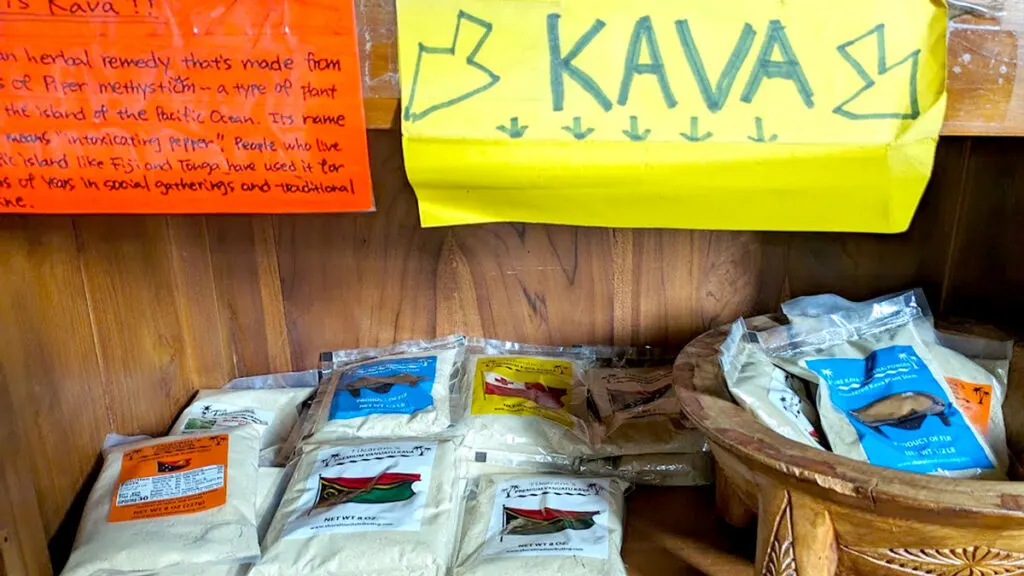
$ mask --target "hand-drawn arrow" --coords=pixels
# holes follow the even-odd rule
[[[446,47],[427,46],[420,42],[408,101],[403,114],[404,120],[415,123],[440,110],[453,106],[489,89],[499,82],[500,77],[487,67],[477,62],[476,58],[492,31],[493,25],[489,22],[460,10],[458,14],[453,38],[450,46]],[[422,79],[424,61],[433,61],[437,65],[444,64],[441,57],[453,58],[451,63],[465,64],[457,74],[437,74],[432,81],[444,83],[442,88],[446,94],[452,94],[436,102],[417,108],[417,96]],[[474,46],[463,60],[455,54],[470,45]],[[464,22],[472,25],[464,33],[462,27]],[[475,43],[471,43],[473,33],[480,35]],[[425,58],[425,56],[435,56],[435,58]],[[460,42],[460,33],[464,35]]]
[[[518,117],[510,118],[509,126],[500,125],[495,128],[513,139],[518,139],[523,136],[528,128],[528,126],[520,126]]]
[[[763,119],[759,116],[755,118],[755,124],[756,136],[748,136],[748,139],[754,142],[761,143],[769,143],[774,142],[778,139],[778,135],[773,133],[771,136],[766,139],[763,124]]]
[[[572,126],[563,126],[561,129],[571,134],[576,140],[581,141],[585,139],[594,132],[594,128],[591,127],[584,130],[582,127],[582,118],[578,116],[573,118],[573,122]]]
[[[712,137],[714,133],[708,132],[701,134],[699,132],[699,121],[698,117],[694,116],[690,118],[690,129],[689,133],[680,133],[680,136],[691,142],[702,142]]]
[[[630,129],[622,131],[624,135],[632,141],[637,142],[646,140],[652,131],[648,128],[642,132],[639,131],[638,120],[637,116],[630,116]]]
[[[920,106],[918,98],[917,81],[919,65],[920,49],[915,50],[892,65],[887,64],[885,37],[885,24],[879,24],[866,33],[837,47],[838,52],[854,69],[864,84],[856,93],[833,109],[833,113],[852,120],[896,119],[903,120],[913,120],[920,116]],[[879,79],[884,78],[895,69],[906,64],[910,63],[909,96],[909,112],[904,111],[862,113],[850,112],[847,107],[863,94],[876,86],[877,82],[859,61],[851,55],[849,49],[855,45],[875,36],[877,55],[876,74]],[[896,79],[891,81],[900,81],[898,75],[887,76]]]

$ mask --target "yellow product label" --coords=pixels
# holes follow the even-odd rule
[[[477,360],[474,382],[471,414],[476,415],[505,415],[542,417],[568,428],[572,428],[572,420],[568,409],[573,381],[573,367],[571,361],[520,357],[484,357]]]

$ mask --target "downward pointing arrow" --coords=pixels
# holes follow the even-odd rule
[[[763,124],[763,119],[760,117],[755,117],[755,124],[756,136],[748,136],[748,139],[754,142],[761,143],[769,143],[774,142],[778,139],[778,135],[773,133],[771,136],[766,139]]]
[[[492,32],[493,24],[463,11],[459,11],[451,46],[427,46],[420,43],[408,102],[402,115],[405,121],[415,123],[436,112],[455,105],[489,89],[499,82],[500,77],[487,67],[477,61],[476,57]],[[435,71],[428,74],[424,72],[424,68]],[[430,79],[425,81],[424,76]]]
[[[630,129],[622,131],[625,136],[634,142],[646,140],[652,131],[648,128],[642,132],[639,131],[638,120],[637,116],[630,116]]]
[[[528,126],[520,126],[518,117],[510,118],[509,126],[500,125],[495,128],[513,139],[518,139],[523,136],[528,128]]]
[[[887,61],[884,23],[880,24],[863,35],[838,46],[837,50],[845,61],[851,65],[865,85],[832,111],[838,115],[853,120],[896,119],[901,120],[916,120],[920,114],[917,81],[919,65],[920,49],[915,50],[890,66]],[[910,64],[908,91],[909,104],[903,110],[886,112],[852,112],[847,108],[878,83],[861,63],[850,53],[849,49],[859,43],[875,37],[877,57],[874,68],[877,78],[882,79],[896,68]],[[899,107],[901,103],[894,103],[894,108]],[[899,81],[899,77],[892,80]]]
[[[581,141],[585,139],[594,132],[594,128],[587,128],[585,131],[582,127],[582,118],[578,116],[573,118],[573,122],[572,126],[563,126],[562,129],[572,135],[576,140]]]
[[[695,116],[690,118],[690,129],[689,133],[679,133],[683,138],[691,142],[702,142],[714,136],[710,131],[700,135],[698,125],[699,119]]]

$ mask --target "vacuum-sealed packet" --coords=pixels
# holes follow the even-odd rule
[[[746,329],[745,321],[741,318],[732,325],[728,336],[721,346],[719,358],[728,389],[737,403],[755,416],[759,421],[786,438],[820,449],[825,449],[813,392],[807,382],[775,366]]]
[[[774,363],[788,371],[818,384],[818,411],[832,450],[837,454],[900,470],[960,477],[1005,478],[1008,459],[1005,441],[995,445],[958,405],[953,387],[946,378],[960,375],[977,383],[998,387],[998,380],[966,358],[940,345],[925,306],[915,292],[909,292],[883,300],[877,300],[814,319],[814,323],[785,326],[758,333],[759,341]],[[1001,410],[994,397],[990,410]],[[1005,431],[994,435],[1005,439]]]
[[[710,450],[691,453],[670,453],[638,454],[592,459],[582,459],[577,461],[574,472],[580,475],[595,475],[620,477],[632,484],[662,486],[696,486],[709,484],[714,481],[713,470],[714,465]]]
[[[260,555],[256,503],[259,490],[259,431],[250,424],[217,431],[159,438],[118,445],[107,450],[99,477],[89,496],[73,550],[63,574],[69,576],[133,574],[188,568],[198,574],[217,567],[234,566],[256,560]]]
[[[969,421],[984,435],[990,446],[1000,447],[1006,445],[1005,428],[1001,407],[1006,396],[1009,368],[1013,353],[1013,342],[986,338],[970,335],[921,330],[919,335],[927,340],[938,367],[953,396],[952,400]],[[842,312],[854,312],[900,297],[912,297],[924,320],[930,323],[934,322],[923,291],[916,289],[904,294],[889,295],[859,303],[850,301],[832,294],[800,297],[783,304],[783,310],[797,329],[805,331],[815,330],[822,318],[827,325],[830,317]],[[1000,458],[1000,451],[996,450],[996,456]]]
[[[455,547],[458,519],[457,510],[460,491],[453,446],[450,440],[415,439],[381,442],[307,446],[295,464],[294,473],[264,541],[263,555],[250,574],[254,576],[290,576],[297,573],[343,576],[391,576],[395,575],[440,576],[448,573]]]
[[[621,555],[625,482],[617,478],[550,475],[505,476],[505,475],[473,477],[467,490],[461,532],[461,542],[454,570],[455,576],[493,576],[519,574],[556,574],[560,576],[625,576],[626,570]]]
[[[308,416],[304,437],[305,442],[328,443],[356,440],[413,437],[434,437],[451,434],[462,412],[459,384],[461,379],[465,340],[461,335],[432,340],[403,342],[390,347],[329,352],[322,355],[322,381]]]
[[[465,434],[462,447],[472,452],[486,453],[492,451],[526,454],[544,460],[561,460],[568,464],[575,458],[591,453],[590,431],[580,414],[573,412],[574,396],[586,394],[582,379],[584,371],[593,364],[593,354],[583,348],[565,349],[532,346],[490,341],[477,341],[471,344],[467,358],[464,391],[466,395]]]
[[[261,434],[261,448],[264,452],[263,461],[273,460],[279,446],[283,444],[298,421],[300,407],[313,393],[312,387],[230,388],[225,387],[220,389],[200,390],[193,401],[182,413],[171,429],[170,434],[174,435],[219,430],[245,424],[252,424]]]

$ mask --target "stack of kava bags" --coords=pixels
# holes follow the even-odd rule
[[[201,391],[163,439],[108,437],[101,474],[89,497],[65,575],[350,575],[354,576],[548,574],[591,576],[626,574],[621,555],[625,492],[631,483],[689,485],[707,483],[711,465],[704,437],[682,421],[672,381],[671,359],[645,349],[531,346],[453,336],[434,340],[405,342],[384,348],[336,351],[322,354],[320,371],[238,379],[221,389]]]

